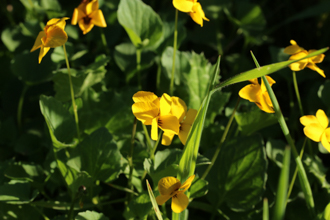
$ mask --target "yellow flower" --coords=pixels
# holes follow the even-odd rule
[[[305,126],[304,129],[304,133],[307,137],[316,142],[321,142],[324,147],[330,152],[330,143],[329,145],[330,139],[330,128],[328,128],[329,122],[328,118],[323,110],[319,109],[316,113],[316,116],[312,115],[301,116],[300,120],[301,124]]]
[[[151,125],[151,137],[154,141],[158,139],[158,127],[162,129],[166,133],[171,133],[178,134],[180,125],[177,117],[171,114],[171,106],[172,100],[170,96],[165,93],[163,95],[160,99],[154,94],[151,92],[140,91],[133,95],[133,101],[135,102],[132,106],[132,111],[136,118],[146,125]],[[162,144],[167,145],[171,144],[166,141],[166,137],[163,136],[162,140]]]
[[[316,66],[316,63],[321,63],[326,55],[322,54],[321,54],[316,56],[298,61],[289,65],[292,71],[299,71],[307,67],[317,72],[322,76],[325,78],[326,77],[323,70]],[[301,47],[299,47],[297,43],[293,40],[289,41],[292,45],[287,47],[284,49],[284,53],[291,55],[289,59],[290,60],[300,59],[317,50],[310,50],[308,51]]]
[[[173,0],[173,5],[177,10],[188,13],[195,22],[203,27],[203,20],[209,21],[210,20],[206,18],[205,15],[204,11],[203,11],[200,3],[195,0]]]
[[[32,52],[39,48],[40,48],[39,59],[39,64],[50,48],[54,48],[60,46],[61,46],[66,43],[68,37],[65,31],[64,30],[66,24],[65,20],[70,19],[66,17],[63,18],[59,19],[58,18],[54,18],[48,21],[43,31],[39,32],[39,33],[33,47],[30,52]]]
[[[106,27],[107,25],[104,18],[102,11],[99,8],[98,0],[93,0],[91,1],[87,0],[83,0],[81,4],[76,8],[74,10],[72,17],[71,24],[74,25],[78,24],[83,33],[84,34],[88,33],[94,26],[95,25],[101,27]]]
[[[161,205],[171,198],[172,198],[171,209],[172,207],[173,212],[178,213],[179,213],[186,209],[188,205],[189,201],[188,197],[183,193],[190,187],[192,182],[195,177],[195,175],[191,175],[181,186],[181,183],[177,178],[173,177],[165,177],[161,179],[158,183],[158,189],[160,193],[160,196],[157,196],[156,199],[158,205]]]
[[[268,93],[265,85],[263,81],[261,82],[261,86],[258,82],[258,79],[251,79],[253,80],[248,80],[253,84],[250,84],[244,87],[239,91],[239,95],[241,98],[249,100],[250,102],[254,102],[260,109],[268,113],[274,113],[274,109]],[[276,83],[271,77],[267,76],[266,75],[267,80],[271,87],[274,83]]]

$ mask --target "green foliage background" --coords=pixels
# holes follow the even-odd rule
[[[82,138],[79,143],[77,139],[63,47],[51,49],[38,65],[38,52],[30,53],[36,37],[48,20],[55,17],[72,16],[73,10],[81,1],[47,0],[22,0],[18,1],[2,0],[0,18],[1,30],[0,59],[1,70],[0,77],[0,219],[97,219],[156,219],[144,179],[149,181],[157,197],[157,183],[163,176],[184,176],[183,146],[177,137],[169,147],[159,145],[153,159],[152,148],[139,121],[132,158],[134,167],[130,174],[131,137],[134,119],[131,109],[133,94],[140,90],[151,91],[160,97],[164,92],[169,93],[172,64],[175,10],[171,1],[133,0],[100,0],[99,4],[107,23],[107,28],[94,27],[90,33],[83,35],[78,26],[72,26],[69,19],[65,29],[69,37],[66,46],[69,58]],[[238,91],[248,83],[237,83],[218,90],[211,94],[208,89],[238,74],[256,68],[249,51],[253,51],[261,66],[288,60],[289,56],[282,52],[292,38],[301,46],[307,49],[320,49],[329,46],[330,32],[330,1],[304,1],[199,0],[206,15],[211,20],[200,27],[186,14],[179,11],[178,28],[178,47],[175,63],[174,94],[184,100],[189,108],[199,109],[205,97],[209,97],[196,132],[202,137],[193,136],[189,146],[195,144],[198,154],[194,165],[188,172],[196,173],[196,179],[190,189],[191,203],[180,219],[262,219],[263,199],[267,197],[271,216],[274,210],[280,173],[283,166],[284,149],[287,144],[275,116],[261,111],[255,104],[245,100],[241,100],[233,122],[215,164],[205,179],[201,177],[213,156],[238,99]],[[302,160],[312,189],[316,216],[309,215],[299,181],[295,182],[286,210],[284,219],[329,219],[329,206],[330,186],[328,179],[329,155],[320,144],[308,140]],[[294,90],[291,69],[285,68],[271,75],[276,82],[272,87],[276,95],[296,146],[299,152],[304,142],[303,126],[299,122],[300,113]],[[296,73],[305,114],[315,114],[318,109],[322,109],[330,116],[330,82],[309,68]],[[171,209],[169,203],[159,208],[164,219],[171,218]],[[328,54],[318,66],[330,75]],[[137,69],[136,53],[141,53],[140,78]],[[291,159],[289,175],[291,181],[295,168],[295,162]],[[221,55],[220,72],[215,72],[219,55]],[[102,42],[101,34],[105,35],[107,46]],[[18,116],[19,108],[23,113]]]

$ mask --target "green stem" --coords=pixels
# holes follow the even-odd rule
[[[99,28],[100,30],[102,43],[104,47],[107,54],[108,55],[110,55],[110,52],[107,42],[104,32],[102,28]]]
[[[17,112],[17,121],[19,130],[21,130],[22,124],[21,120],[22,116],[22,112],[24,100],[24,95],[25,97],[26,92],[29,87],[27,84],[24,84],[24,86],[19,100]]]
[[[315,217],[314,202],[311,188],[308,180],[307,175],[297,151],[284,118],[282,112],[281,112],[279,104],[275,95],[265,76],[262,76],[262,80],[263,80],[270,98],[274,108],[276,117],[277,117],[279,123],[283,133],[287,141],[287,142],[290,146],[297,165],[298,171],[298,175],[301,187],[304,194],[308,209],[313,220]],[[260,66],[252,52],[251,51],[252,56],[257,67],[260,68]]]
[[[301,116],[304,116],[304,113],[301,100],[298,86],[296,75],[296,74],[293,70],[292,74],[293,72],[293,82],[295,91],[297,98],[299,108]],[[308,141],[308,149],[310,154],[313,155],[314,155],[312,146],[311,145],[311,141]]]
[[[301,116],[305,115],[304,114],[303,111],[303,109],[302,105],[299,91],[296,77],[296,74],[293,70],[292,74],[293,72],[293,82],[295,91],[297,98],[299,108]]]
[[[132,131],[131,141],[131,145],[130,150],[128,156],[129,172],[128,186],[127,188],[131,190],[133,190],[132,180],[133,174],[134,165],[133,162],[133,155],[134,149],[135,137],[137,124],[137,120],[135,116]],[[131,193],[128,193],[127,196],[127,205],[131,198]]]
[[[150,153],[152,151],[151,140],[147,129],[145,125],[142,123],[143,129],[145,134],[147,145],[149,149]]]
[[[297,175],[298,171],[298,168],[297,165],[293,176],[289,187],[287,196],[286,203],[287,204],[290,197],[290,195],[292,191]],[[300,158],[301,160],[304,152],[304,149],[306,144],[307,138],[305,138],[305,140],[303,144],[302,148],[300,152]]]
[[[314,219],[315,215],[314,206],[314,202],[311,188],[304,168],[295,146],[284,118],[275,95],[268,82],[265,76],[262,76],[262,80],[263,80],[265,84],[271,100],[274,107],[275,113],[283,133],[287,141],[290,146],[297,165],[299,178],[301,185],[303,191],[306,199],[307,206],[311,215],[312,219]]]
[[[269,199],[265,198],[263,200],[263,220],[269,220],[269,209],[268,200]]]
[[[157,65],[157,72],[156,87],[156,91],[159,91],[160,90],[160,86],[161,70],[162,68],[160,59],[159,58],[155,58],[158,60]]]
[[[242,98],[238,97],[238,99],[236,105],[228,122],[219,144],[214,154],[210,164],[209,165],[203,174],[201,178],[201,179],[205,179],[209,172],[213,166],[220,152],[222,145],[224,142],[226,138],[231,125],[235,115],[235,113],[239,105],[240,99]]]
[[[78,198],[79,192],[77,192],[71,202],[70,208],[67,220],[74,220],[74,207],[76,199]]]
[[[155,163],[155,159],[154,155],[160,141],[161,136],[163,132],[161,131],[159,134],[158,138],[155,144],[154,145],[154,146],[150,152],[150,157],[149,157],[152,161],[154,165]],[[144,179],[147,173],[146,169],[141,177],[141,181]]]
[[[77,108],[75,101],[75,97],[73,88],[72,83],[70,68],[67,54],[65,46],[65,44],[63,44],[63,47],[65,58],[68,71],[69,82],[70,86],[70,90],[72,102],[72,105],[75,118],[76,128],[77,131],[78,143],[80,140],[79,121],[78,117]]]
[[[177,36],[178,32],[177,31],[178,15],[178,11],[176,8],[175,21],[175,26],[174,35],[173,50],[173,54],[172,69],[171,76],[170,87],[169,91],[170,95],[173,95],[174,80],[175,70],[175,61],[177,46]]]
[[[140,90],[142,89],[141,76],[140,69],[141,71],[141,49],[139,48],[137,49],[136,50],[136,57],[137,69],[138,85]]]

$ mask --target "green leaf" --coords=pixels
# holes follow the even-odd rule
[[[55,148],[73,147],[75,143],[72,143],[73,138],[75,137],[77,132],[73,115],[70,114],[68,110],[64,108],[62,104],[53,97],[49,97],[42,95],[39,100],[41,112],[44,117],[46,122]]]
[[[277,123],[277,119],[275,115],[270,113],[266,113],[262,111],[257,107],[255,105],[255,107],[250,110],[251,111],[240,112],[238,111],[235,115],[235,119],[238,125],[239,125],[239,129],[241,130],[243,135],[248,135],[252,134],[257,131],[267,127],[276,123]]]
[[[151,201],[149,196],[145,191],[144,193],[140,195],[129,202],[128,209],[126,209],[124,213],[124,217],[127,219],[146,219],[146,218],[152,207]]]
[[[181,75],[184,73],[188,74],[190,71],[190,65],[189,61],[190,57],[190,53],[186,52],[184,52],[176,51],[175,66],[175,70],[174,81],[175,85],[180,85],[181,78],[183,78]],[[162,54],[161,61],[163,67],[165,71],[165,73],[170,80],[171,76],[173,61],[173,47],[167,47]]]
[[[215,88],[211,91],[216,91],[226,86],[237,83],[261,77],[262,76],[268,75],[275,72],[280,70],[281,69],[286,67],[292,63],[311,57],[324,53],[328,50],[328,48],[324,48],[311,53],[307,56],[300,59],[287,61],[280,62],[264,66],[257,68],[238,74],[231,78],[226,80],[218,85],[214,87]]]
[[[117,178],[120,173],[126,164],[126,161],[121,154],[118,149],[116,144],[113,140],[112,135],[104,128],[100,128],[84,139],[77,147],[72,150],[71,154],[71,159],[66,163],[71,167],[79,171],[84,171],[88,173],[94,180],[99,180],[107,182],[110,182]]]
[[[190,197],[193,198],[201,197],[207,194],[208,190],[208,182],[206,180],[200,179],[197,177],[196,176],[190,188]]]
[[[10,182],[0,186],[0,201],[3,202],[14,204],[21,204],[28,203],[34,200],[38,194],[38,191],[32,191],[31,188],[31,184],[28,182],[12,180]]]
[[[75,220],[109,220],[109,218],[108,218],[101,213],[96,212],[94,211],[90,211],[88,210],[84,212],[79,212],[77,216],[76,215]]]
[[[50,61],[50,57],[46,55],[40,64],[38,62],[38,58],[39,50],[38,52],[30,53],[25,53],[17,54],[11,62],[11,69],[14,74],[21,80],[28,84],[37,84],[42,83],[48,81],[50,81],[52,77],[53,77],[52,72],[54,69],[53,63]]]
[[[7,220],[19,220],[17,219],[24,220],[36,220],[40,216],[40,212],[34,208],[32,208],[30,204],[21,205],[13,204],[9,204],[2,202],[0,202],[0,219]]]
[[[81,96],[84,91],[96,84],[102,82],[105,76],[106,72],[105,67],[111,58],[104,56],[100,56],[96,58],[94,63],[88,66],[82,71],[78,72],[71,68],[72,72],[77,72],[77,76],[72,76],[72,84],[75,96],[76,97]],[[68,77],[66,69],[57,72],[53,80],[55,84],[54,86],[56,93],[55,98],[61,101],[67,101],[71,100],[70,86]]]
[[[34,179],[37,179],[43,175],[43,171],[40,165],[36,165],[24,163],[13,163],[15,164],[11,164],[6,170],[4,174],[9,178],[19,180],[23,180],[33,182]]]
[[[135,47],[140,48],[152,47],[162,37],[163,27],[162,22],[158,14],[149,6],[144,3],[140,0],[121,0],[119,4],[117,13],[119,22],[125,29]]]
[[[119,68],[125,73],[127,82],[134,76],[137,71],[136,68],[136,47],[131,43],[124,43],[120,44],[115,47],[114,58]],[[155,54],[151,51],[142,51],[141,56],[141,67],[140,71],[141,71],[151,66],[155,57]]]
[[[324,211],[324,216],[323,216],[325,220],[330,220],[330,202],[326,207]]]
[[[242,137],[228,141],[223,144],[220,152],[215,164],[213,165],[218,169],[212,169],[206,179],[209,181],[209,186],[210,192],[208,193],[208,197],[211,201],[212,204],[219,204],[226,203],[232,210],[239,211],[243,211],[251,209],[260,201],[265,189],[266,179],[266,173],[267,163],[261,138],[258,136],[251,136],[247,137]]]
[[[330,185],[327,180],[326,178],[326,174],[328,169],[323,165],[322,161],[319,157],[315,156],[314,157],[314,158],[307,154],[306,153],[304,162],[307,166],[307,170],[315,176],[320,183],[322,187],[327,189],[329,193],[330,189]]]

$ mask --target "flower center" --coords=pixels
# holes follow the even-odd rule
[[[86,23],[86,25],[90,24],[91,18],[87,16],[83,18],[84,22],[85,25]]]

